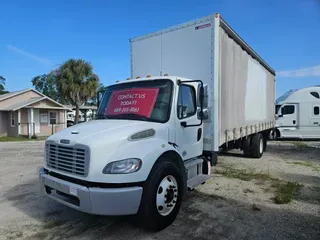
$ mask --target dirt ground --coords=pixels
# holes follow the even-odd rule
[[[56,203],[39,195],[38,170],[42,165],[44,142],[25,142],[23,143],[0,143],[0,239],[96,239],[223,239],[289,239],[320,239],[320,142],[305,143],[269,142],[267,151],[261,159],[246,159],[237,151],[219,156],[218,164],[213,170],[212,177],[208,182],[189,193],[174,224],[159,233],[150,233],[131,224],[131,217],[104,217],[85,214]],[[272,188],[272,181],[290,181],[302,184],[290,204],[274,204],[274,198],[276,190]]]

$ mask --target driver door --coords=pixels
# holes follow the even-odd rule
[[[200,107],[197,100],[199,92],[198,83],[191,83],[185,84],[183,83],[178,86],[178,95],[176,107],[176,139],[177,149],[183,158],[183,160],[189,159],[198,156],[202,154],[203,148],[203,124],[200,125],[201,121],[199,115]],[[189,126],[191,125],[198,125],[196,126]]]

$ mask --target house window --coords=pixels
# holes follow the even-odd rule
[[[57,124],[57,113],[55,112],[50,112],[49,115],[50,119],[49,120],[50,125],[53,124]]]
[[[310,92],[310,94],[316,98],[320,99],[320,96],[318,92]]]
[[[281,110],[281,114],[283,115],[287,115],[292,114],[295,112],[295,106],[293,105],[288,105],[284,106]]]
[[[314,109],[314,115],[319,115],[320,113],[320,107],[319,106],[315,106]]]
[[[195,90],[193,87],[184,85],[181,85],[179,89],[178,102],[178,118],[180,119],[187,118],[194,115],[196,112],[196,97]]]
[[[14,127],[15,127],[15,112],[11,111],[11,126]]]

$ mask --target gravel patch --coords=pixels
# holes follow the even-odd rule
[[[212,169],[213,177],[194,191],[189,193],[175,222],[165,230],[155,233],[148,232],[136,227],[132,217],[108,217],[88,215],[61,205],[39,195],[38,170],[42,165],[44,142],[25,142],[21,143],[0,143],[0,239],[131,239],[252,239],[256,240],[283,239],[320,239],[320,171],[316,170],[320,162],[320,149],[312,145],[303,146],[285,142],[269,142],[267,151],[261,159],[245,159],[237,150],[219,157],[217,166]],[[296,181],[304,186],[290,203],[278,205],[273,202],[274,192],[271,179],[266,178],[262,179],[256,178],[247,181],[214,173],[215,169],[220,170],[226,168],[243,169],[256,173],[262,173],[282,181]]]

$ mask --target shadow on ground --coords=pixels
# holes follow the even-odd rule
[[[23,212],[32,219],[36,219],[39,224],[33,226],[29,224],[11,227],[20,231],[15,239],[64,239],[169,239],[258,239],[291,239],[320,239],[320,214],[310,215],[297,213],[283,209],[260,206],[261,211],[253,211],[251,203],[245,203],[197,191],[189,193],[175,222],[169,227],[161,232],[153,233],[147,232],[131,224],[131,217],[108,217],[88,215],[66,207],[39,195],[39,188],[37,178],[33,180],[14,187],[4,194],[5,200],[10,202],[12,206]],[[11,234],[8,229],[6,238]]]

